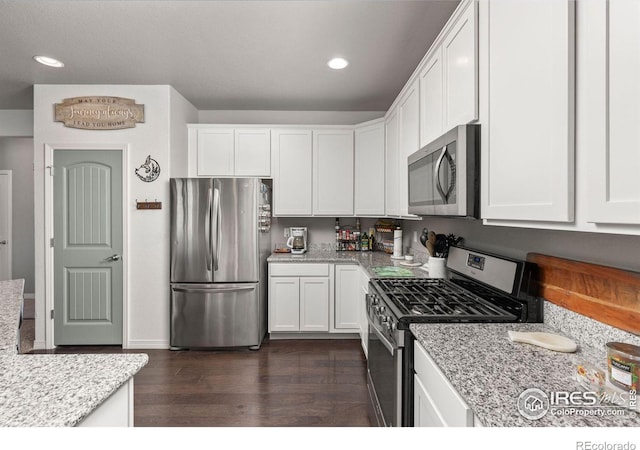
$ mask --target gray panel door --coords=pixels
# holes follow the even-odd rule
[[[123,287],[123,265],[121,257],[123,248],[122,211],[122,152],[111,150],[55,150],[54,155],[54,318],[54,345],[122,345]]]
[[[259,180],[252,178],[239,178],[237,179],[214,179],[214,253],[214,282],[218,283],[227,282],[259,282],[258,239],[258,194]]]

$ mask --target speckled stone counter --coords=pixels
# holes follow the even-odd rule
[[[604,370],[606,366],[606,351],[601,347],[591,347],[580,340],[546,324],[413,324],[410,329],[454,387],[467,403],[484,426],[640,426],[640,414],[626,409],[624,416],[562,416],[549,413],[537,420],[530,420],[522,416],[517,410],[517,398],[527,388],[537,388],[547,393],[562,391],[571,392],[581,390],[575,378],[576,365],[588,362]],[[527,344],[511,342],[507,335],[508,330],[521,331],[540,331],[560,334],[573,338],[579,345],[577,353],[561,353]],[[549,312],[549,308],[545,307],[545,314],[554,316],[556,311]]]
[[[428,272],[418,267],[409,267],[402,264],[403,260],[398,260],[392,259],[390,254],[385,253],[381,251],[371,252],[343,251],[312,249],[302,255],[293,255],[289,253],[272,253],[267,260],[270,263],[286,263],[290,262],[297,263],[310,262],[314,263],[357,264],[363,267],[372,278],[377,276],[373,270],[374,267],[394,266],[409,270],[416,277],[429,277]]]
[[[9,354],[17,354],[19,342],[18,329],[20,322],[23,305],[23,299],[24,279],[0,281],[0,355]]]
[[[119,388],[138,372],[148,361],[148,356],[144,354],[59,354],[55,355],[32,355],[0,356],[0,426],[37,427],[76,426]]]

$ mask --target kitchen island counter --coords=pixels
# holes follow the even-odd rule
[[[43,354],[33,355],[0,356],[0,426],[37,427],[74,426],[79,424],[114,393],[134,376],[148,361],[148,356],[144,354]]]
[[[381,251],[368,252],[348,251],[341,251],[318,249],[312,249],[302,254],[280,253],[272,253],[267,260],[270,263],[322,263],[345,264],[357,264],[363,267],[371,278],[379,276],[374,271],[374,267],[396,267],[408,270],[412,274],[409,276],[424,278],[429,277],[428,272],[418,267],[409,267],[402,264],[405,260],[396,260],[391,258],[391,255]]]
[[[19,339],[18,329],[20,325],[21,316],[23,305],[23,297],[24,279],[0,281],[0,355],[14,355],[18,353]]]
[[[600,415],[588,408],[575,408],[581,411],[572,415],[554,414],[554,407],[541,419],[530,420],[519,413],[517,406],[520,394],[528,388],[537,388],[546,393],[582,391],[575,379],[577,365],[587,363],[606,370],[606,352],[604,348],[600,349],[579,344],[577,353],[562,353],[527,344],[511,342],[508,337],[508,331],[545,332],[567,335],[545,324],[486,324],[411,324],[410,329],[418,341],[428,353],[484,426],[545,426],[549,427],[566,426],[615,426],[619,427],[640,426],[640,413],[624,409],[622,416]],[[596,407],[605,414],[612,413],[612,408]]]

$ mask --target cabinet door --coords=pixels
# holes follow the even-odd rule
[[[442,50],[439,46],[432,54],[430,58],[426,61],[425,66],[420,75],[420,143],[421,147],[429,143],[444,133],[443,115],[444,105],[444,100],[442,62]]]
[[[213,128],[211,129],[198,129],[197,134],[197,172],[199,176],[234,176],[234,130],[223,128]]]
[[[235,129],[235,175],[241,177],[269,177],[271,174],[271,152],[270,129]]]
[[[426,389],[418,376],[414,374],[414,427],[444,427],[446,425],[443,419],[440,415]]]
[[[459,125],[468,123],[478,119],[477,70],[477,24],[476,1],[469,3],[466,9],[461,15],[447,34],[442,45],[443,73],[445,80],[445,123],[443,132]]]
[[[487,93],[486,109],[486,121],[481,134],[481,147],[482,217],[486,219],[503,219],[566,222],[573,221],[574,213],[574,2],[569,0],[543,0],[529,1],[494,0],[481,4],[481,13],[486,15],[482,44],[483,77],[488,83],[482,90]]]
[[[399,158],[398,162],[399,210],[399,215],[404,216],[409,216],[408,209],[408,157],[420,149],[419,136],[419,80],[416,80],[409,88],[404,95],[399,104]]]
[[[360,285],[360,271],[358,266],[354,265],[335,265],[335,282],[334,329],[346,329],[358,331],[360,327],[359,313]]]
[[[274,185],[273,194],[274,201],[273,206],[274,215],[310,216],[312,212],[312,134],[311,130],[272,130],[271,134],[273,157],[273,181]]]
[[[379,123],[361,128],[355,129],[355,171],[354,210],[356,216],[368,215],[381,216],[385,215],[385,207],[384,203],[385,197],[385,141],[384,122],[380,121]]]
[[[292,331],[300,331],[300,279],[297,277],[270,277],[269,282],[269,332]]]
[[[313,214],[318,215],[353,215],[354,208],[353,203],[354,181],[354,145],[353,130],[317,130],[313,132],[314,137],[313,150]]]
[[[317,277],[300,278],[300,331],[310,331],[325,332],[329,330],[329,279]]]
[[[588,60],[597,61],[601,69],[585,74],[590,96],[585,96],[589,135],[584,144],[587,149],[589,185],[588,190],[587,220],[591,222],[621,224],[640,224],[640,184],[638,180],[640,172],[640,134],[637,129],[640,122],[640,21],[640,4],[637,0],[587,1],[589,33],[586,47]]]
[[[399,151],[399,141],[398,137],[399,133],[398,110],[396,108],[387,115],[385,122],[385,213],[389,216],[399,216],[398,165],[400,160]]]

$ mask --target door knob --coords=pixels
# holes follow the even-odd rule
[[[114,254],[104,259],[104,261],[116,261],[120,260],[121,256],[122,255]]]
[[[2,240],[1,242],[0,240],[0,245],[5,245],[9,242],[6,240]]]

